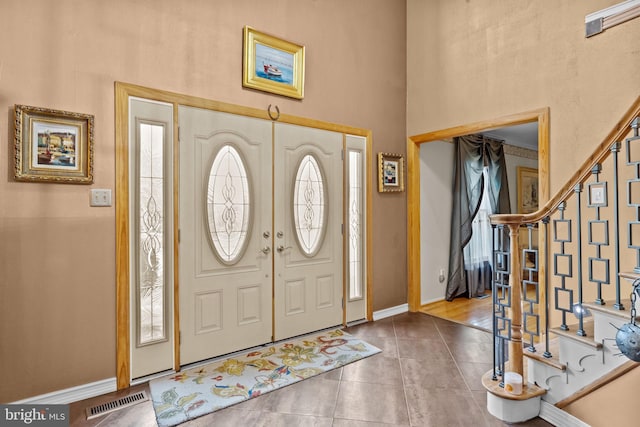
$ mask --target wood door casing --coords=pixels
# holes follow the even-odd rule
[[[116,365],[117,387],[120,391],[132,385],[132,368],[131,353],[135,344],[132,338],[131,283],[130,247],[131,231],[129,220],[129,201],[131,192],[136,190],[129,185],[129,152],[131,143],[129,133],[131,127],[129,105],[132,99],[137,98],[171,104],[174,108],[172,128],[174,147],[174,175],[176,184],[179,180],[178,107],[183,106],[197,108],[257,119],[271,123],[267,110],[239,105],[121,82],[115,82],[115,93],[116,117],[115,124],[116,154],[116,182],[115,197],[116,225],[116,297],[117,301],[116,320]],[[283,114],[277,122],[307,127],[334,131],[364,138],[366,147],[365,182],[372,182],[372,160],[371,156],[372,134],[370,130]],[[180,289],[179,270],[178,216],[179,209],[180,189],[176,186],[174,190],[175,208],[175,229],[173,250],[175,255],[174,306],[175,333],[174,348],[174,369],[179,370],[181,365],[179,335],[185,320],[180,318],[180,308],[179,293]],[[365,202],[367,223],[365,233],[367,243],[365,251],[367,262],[372,256],[371,240],[371,188],[367,185]],[[370,273],[371,264],[366,262],[366,319],[372,319],[372,281]]]

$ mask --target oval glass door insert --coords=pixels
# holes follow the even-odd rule
[[[222,263],[229,265],[237,263],[240,259],[248,242],[251,212],[251,193],[246,166],[239,152],[231,144],[226,144],[219,150],[214,159],[209,174],[206,202],[207,219],[210,241],[216,255]]]
[[[326,226],[326,186],[323,172],[318,161],[313,154],[307,154],[302,159],[297,169],[293,194],[293,217],[297,240],[301,250],[306,256],[311,257],[315,255],[321,246]]]

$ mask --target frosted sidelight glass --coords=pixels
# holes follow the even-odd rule
[[[164,228],[164,186],[164,126],[139,122],[138,127],[139,148],[138,165],[139,176],[138,181],[137,220],[138,225],[137,272],[139,295],[138,313],[139,321],[138,344],[143,345],[166,339],[165,312],[165,298],[164,251],[166,246]]]
[[[348,224],[349,228],[348,233],[348,256],[349,274],[348,278],[349,282],[349,301],[359,299],[363,297],[363,270],[364,266],[362,253],[363,249],[362,240],[362,203],[364,198],[363,189],[363,183],[362,152],[349,150],[348,153],[348,167],[349,171],[348,178]]]

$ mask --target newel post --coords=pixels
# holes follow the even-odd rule
[[[509,283],[511,295],[511,339],[509,345],[509,352],[510,370],[523,376],[523,358],[522,335],[522,319],[521,278],[521,267],[519,249],[518,245],[519,239],[519,224],[509,224],[510,236],[510,268]]]

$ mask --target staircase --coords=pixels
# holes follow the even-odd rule
[[[610,380],[627,371],[628,367],[638,365],[620,353],[615,341],[617,329],[631,320],[625,315],[628,311],[618,311],[608,304],[602,305],[585,302],[584,306],[593,318],[584,321],[585,336],[579,336],[574,333],[577,324],[573,325],[566,331],[559,328],[551,328],[550,333],[557,336],[552,342],[552,358],[546,358],[540,353],[541,348],[534,353],[525,350],[524,355],[528,361],[528,380],[546,391],[544,400],[561,408],[595,388],[594,381],[604,378]]]
[[[569,404],[634,368],[637,364],[620,353],[615,340],[619,327],[631,321],[631,297],[634,281],[640,279],[640,96],[625,115],[571,179],[558,193],[534,214],[493,215],[491,219],[494,230],[493,322],[494,348],[494,368],[483,376],[489,413],[506,422],[520,422],[538,416],[550,421]],[[505,372],[514,372],[523,376],[523,393],[516,395],[505,391]],[[575,418],[574,425],[588,425]],[[520,237],[524,232],[528,237],[524,243]]]

